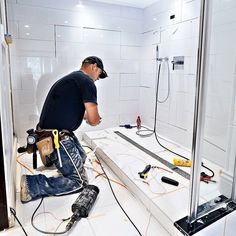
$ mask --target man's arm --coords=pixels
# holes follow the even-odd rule
[[[85,102],[87,103],[84,103],[86,111],[85,110],[85,114],[84,118],[88,124],[94,126],[98,125],[101,121],[101,118],[98,112],[98,109],[97,104],[89,102]]]

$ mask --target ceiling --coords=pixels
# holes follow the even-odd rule
[[[145,8],[158,1],[159,0],[93,0],[93,1],[105,3],[114,4],[125,6],[127,6],[139,8]]]

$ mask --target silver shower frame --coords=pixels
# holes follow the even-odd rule
[[[190,182],[190,194],[189,192],[190,199],[188,213],[188,223],[192,223],[204,215],[208,214],[212,210],[222,207],[223,204],[225,207],[230,200],[235,200],[236,196],[236,191],[235,187],[236,181],[236,162],[235,165],[234,170],[233,185],[231,199],[213,207],[214,208],[207,212],[199,212],[199,203],[200,181],[200,175],[202,159],[202,144],[205,119],[206,102],[207,88],[206,67],[208,58],[207,55],[207,49],[209,49],[209,41],[210,39],[208,33],[210,28],[212,4],[212,0],[201,0],[199,33],[198,54],[196,84],[195,106],[194,115],[193,133],[192,148],[192,162]]]
[[[201,0],[200,19],[199,31],[198,56],[197,64],[196,87],[195,101],[194,120],[193,129],[192,152],[192,163],[190,182],[190,194],[189,213],[188,220],[191,224],[197,217],[199,201],[200,180],[201,162],[201,141],[204,124],[205,123],[204,116],[200,114],[205,114],[205,100],[204,98],[206,94],[206,90],[205,67],[206,60],[207,38],[207,31],[208,27],[207,22],[207,17],[209,16],[208,12],[209,6],[209,0]]]

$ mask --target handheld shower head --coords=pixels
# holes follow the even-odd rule
[[[159,59],[159,48],[157,44],[156,46],[156,61],[160,60]]]
[[[161,62],[163,61],[167,61],[170,59],[168,57],[164,57],[164,58],[159,57],[159,47],[160,46],[156,45],[156,61],[159,62],[157,61]]]

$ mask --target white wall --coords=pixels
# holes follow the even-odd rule
[[[143,35],[144,43],[142,60],[143,64],[141,70],[141,80],[140,105],[139,110],[144,118],[144,122],[153,127],[154,121],[154,115],[156,76],[157,65],[155,60],[156,56],[156,45],[159,45],[159,57],[169,57],[170,79],[170,95],[168,100],[162,104],[158,104],[157,125],[158,133],[171,139],[189,148],[191,147],[192,137],[193,115],[195,92],[196,62],[197,58],[198,34],[198,25],[200,9],[200,0],[193,1],[171,0],[161,0],[144,10],[144,31]],[[167,89],[167,64],[162,64],[160,83],[159,97],[162,101],[168,92]],[[184,56],[184,70],[173,70],[171,62],[174,56]],[[170,19],[170,15],[175,15],[175,19]]]
[[[39,114],[46,95],[52,83],[67,73],[73,70],[78,70],[81,64],[81,60],[90,55],[96,55],[102,58],[104,62],[105,68],[109,75],[108,79],[96,83],[98,90],[98,99],[100,111],[103,121],[98,129],[119,125],[121,123],[135,122],[138,112],[139,67],[140,68],[139,58],[141,46],[141,39],[143,11],[139,9],[108,4],[102,4],[86,1],[83,9],[76,7],[77,1],[73,0],[45,0],[41,1],[33,0],[12,0],[8,2],[8,14],[10,30],[13,36],[14,43],[11,48],[15,123],[16,133],[18,137],[25,137],[25,131],[30,128],[35,126],[39,119]],[[84,123],[80,129],[81,131],[91,129]]]
[[[35,126],[39,118],[39,112],[47,92],[53,82],[66,73],[79,68],[81,60],[85,57],[93,54],[99,56],[103,59],[109,78],[98,82],[98,99],[103,121],[98,129],[114,126],[123,123],[131,123],[135,122],[137,115],[141,115],[142,123],[152,126],[154,122],[155,92],[156,75],[155,48],[159,46],[160,57],[169,57],[170,75],[170,96],[167,102],[158,106],[158,132],[163,135],[191,149],[195,90],[195,84],[198,40],[198,25],[200,9],[200,0],[161,0],[144,10],[108,4],[102,4],[86,1],[85,8],[75,8],[76,0],[50,0],[13,0],[8,1],[10,28],[15,42],[11,45],[15,123],[17,137],[24,137],[27,129]],[[235,142],[235,117],[236,111],[233,93],[235,94],[235,31],[235,1],[230,1],[214,0],[212,35],[209,68],[209,80],[207,104],[204,151],[204,157],[230,169],[234,160],[226,158]],[[160,96],[164,97],[167,92],[167,69],[166,65],[162,67],[161,75]],[[171,62],[174,56],[184,56],[184,70],[172,70]],[[81,131],[91,129],[84,124],[80,127]],[[170,19],[170,15],[175,15],[174,19]],[[31,26],[26,29],[25,25]]]

